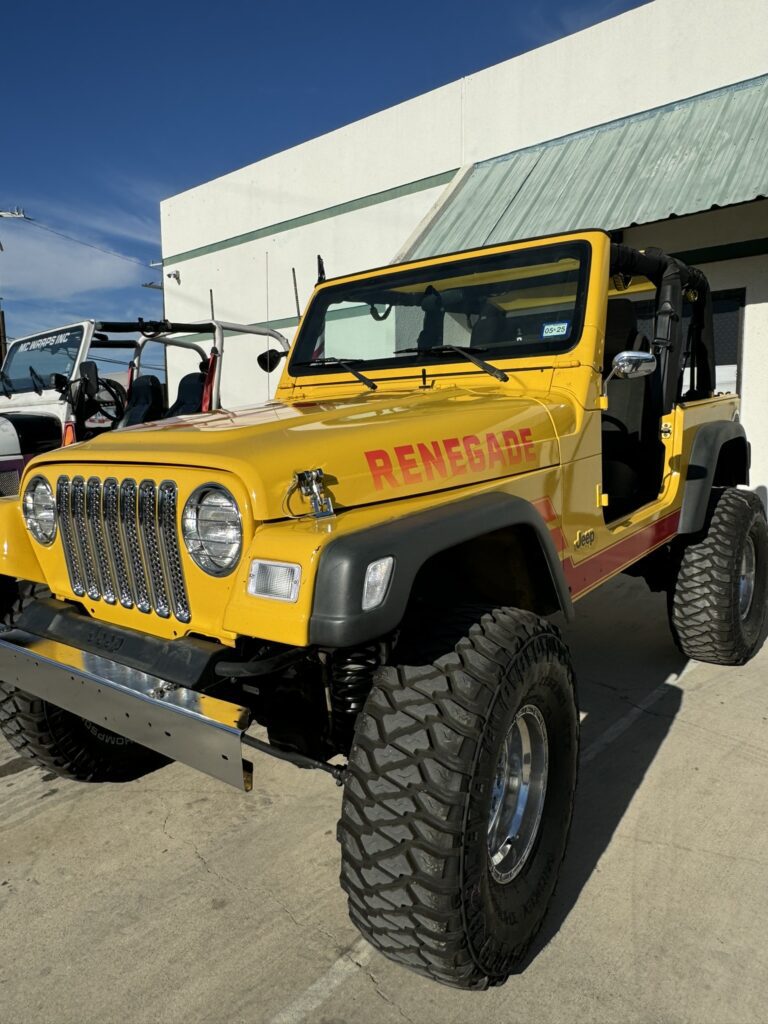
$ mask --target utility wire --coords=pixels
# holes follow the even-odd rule
[[[60,231],[54,229],[26,215],[22,218],[33,226],[74,243],[96,250],[100,252],[131,263],[147,268],[150,264],[107,248],[82,240]]]

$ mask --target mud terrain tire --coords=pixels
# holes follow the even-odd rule
[[[15,750],[36,764],[63,777],[80,781],[99,782],[117,782],[133,780],[168,763],[161,755],[0,680],[0,731]],[[32,601],[50,594],[46,587],[0,575],[0,633],[13,627],[24,608]]]
[[[0,681],[0,730],[13,748],[39,766],[66,778],[88,782],[121,782],[133,780],[168,763],[161,755],[52,704]]]
[[[683,655],[698,661],[732,666],[745,664],[762,647],[768,628],[768,529],[764,507],[757,495],[749,491],[726,488],[714,493],[712,506],[704,532],[683,547],[680,557],[679,568],[670,593],[670,619],[674,638]],[[747,606],[744,591],[745,573],[751,570],[753,577],[750,597]]]
[[[503,983],[524,955],[541,924],[556,883],[571,820],[577,767],[578,715],[569,653],[556,627],[528,612],[503,608],[481,616],[452,650],[429,665],[388,667],[380,671],[356,727],[338,832],[342,850],[341,884],[347,894],[350,916],[365,938],[389,958],[435,980],[460,988],[475,989]],[[545,724],[548,764],[538,824],[528,854],[512,879],[501,882],[494,876],[489,849],[489,822],[497,792],[500,755],[516,721],[533,705]]]

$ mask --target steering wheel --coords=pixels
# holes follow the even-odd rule
[[[79,433],[84,431],[86,422],[97,413],[103,415],[111,425],[123,417],[127,401],[127,393],[124,387],[116,381],[95,376],[95,380],[91,377],[90,386],[91,394],[87,393],[90,387],[84,378],[69,382],[67,389],[63,394],[68,395],[75,411],[76,422],[80,424]],[[114,413],[110,410],[114,406]]]
[[[110,423],[114,423],[121,419],[124,413],[127,402],[127,391],[118,381],[97,377],[97,393],[89,399],[97,406],[97,411],[107,419]],[[101,396],[106,391],[107,399]],[[114,413],[110,410],[114,406]]]

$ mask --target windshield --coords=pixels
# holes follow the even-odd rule
[[[531,248],[397,272],[361,282],[344,283],[322,290],[311,305],[291,357],[290,373],[340,373],[339,360],[370,369],[432,364],[461,361],[462,357],[448,347],[463,348],[491,363],[503,359],[565,352],[578,342],[583,321],[590,249],[588,243],[579,241]],[[466,372],[483,373],[468,364]]]
[[[69,376],[76,360],[83,339],[84,329],[82,324],[68,329],[44,333],[23,339],[11,345],[2,368],[3,380],[14,392],[29,391],[42,387],[51,388],[50,376],[55,372]]]

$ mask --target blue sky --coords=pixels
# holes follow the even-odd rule
[[[0,138],[0,210],[20,206],[39,223],[146,264],[159,257],[159,200],[302,141],[640,5],[638,0],[393,0],[382,5],[341,0],[312,3],[268,0],[185,0],[177,3],[11,0],[3,7],[0,77],[3,120]],[[140,288],[141,282],[160,279],[159,272],[67,241],[28,223],[0,218],[0,291],[11,337],[83,318],[135,318],[161,315],[160,292]]]

